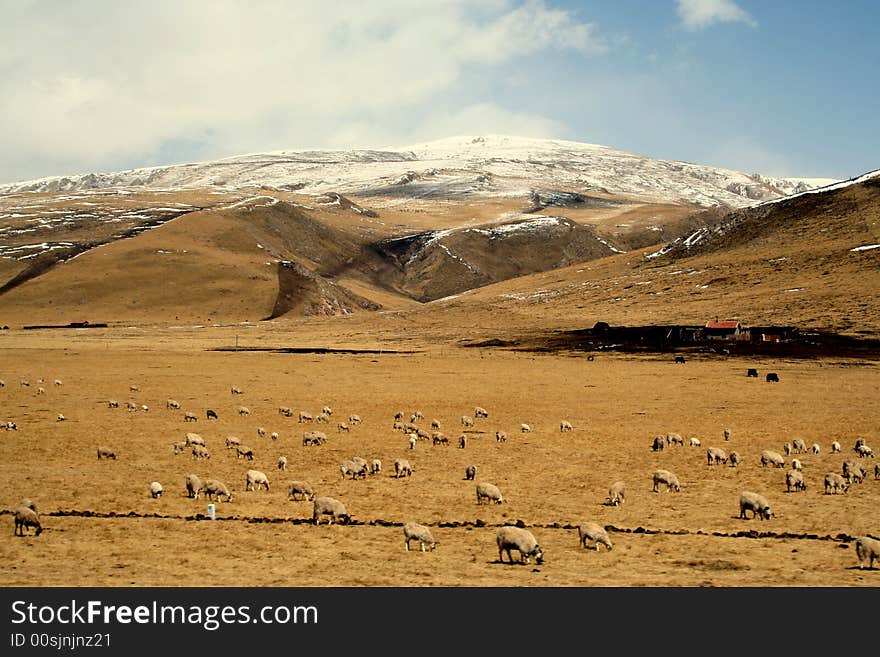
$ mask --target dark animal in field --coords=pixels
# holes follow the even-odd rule
[[[207,419],[218,419],[217,413],[213,410],[211,409],[207,409],[206,414]]]
[[[747,377],[752,377],[757,378],[758,376],[758,372],[756,368],[748,368],[747,373]]]
[[[682,363],[680,364],[685,364],[686,360],[684,356],[675,356],[674,362],[677,364]]]
[[[773,372],[771,372],[766,374],[766,382],[779,382],[779,378],[777,373]]]

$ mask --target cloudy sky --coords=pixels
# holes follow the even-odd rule
[[[646,155],[780,175],[849,178],[880,167],[880,38],[880,3],[873,0],[581,0],[372,0],[368,2],[324,0],[194,0],[60,1],[0,0],[0,182],[202,160],[267,150],[401,146],[447,136],[492,133],[567,139],[602,144]]]

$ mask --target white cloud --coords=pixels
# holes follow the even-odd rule
[[[542,51],[601,52],[607,47],[593,24],[538,0],[515,4],[507,0],[412,2],[404,0],[373,0],[369,2],[204,0],[113,3],[88,1],[53,4],[50,12],[42,3],[11,3],[0,23],[0,135],[0,181],[158,163],[170,144],[197,144],[200,157],[214,157],[266,150],[332,145],[340,147],[404,141],[446,127],[462,132],[521,130],[543,132],[564,128],[542,117],[518,113],[487,101],[485,88],[463,88],[463,71],[477,69],[490,79],[492,71]],[[460,108],[443,115],[436,111],[454,95]]]
[[[716,23],[729,22],[742,22],[756,28],[757,23],[750,14],[738,6],[734,0],[677,0],[677,8],[678,14],[684,26],[689,29],[694,30],[702,29]]]

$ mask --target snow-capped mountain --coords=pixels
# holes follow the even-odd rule
[[[494,135],[451,138],[403,147],[374,150],[293,150],[245,155],[207,162],[48,178],[0,185],[0,193],[30,191],[49,192],[117,188],[167,189],[267,187],[310,194],[336,193],[377,197],[379,206],[418,199],[497,196],[526,197],[536,188],[628,195],[638,199],[743,207],[835,182],[830,179],[774,178],[686,162],[655,159],[599,145],[570,141]]]

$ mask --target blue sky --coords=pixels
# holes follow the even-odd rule
[[[0,0],[0,182],[202,160],[267,150],[399,146],[461,134],[497,133],[560,138],[602,144],[654,157],[695,162],[772,175],[848,178],[880,167],[880,44],[880,3],[871,1],[629,0],[582,2],[547,0],[441,0],[428,4],[411,0],[334,1],[134,0],[125,3]]]

